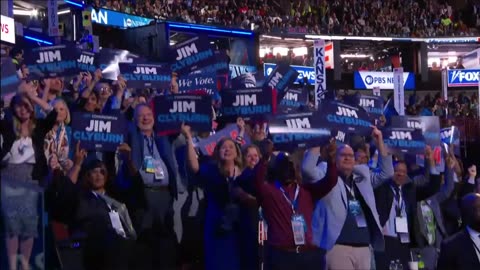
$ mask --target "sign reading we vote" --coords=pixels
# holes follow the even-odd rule
[[[155,128],[158,133],[171,132],[178,132],[183,122],[184,123],[191,126],[192,130],[203,132],[204,131],[211,131],[212,127],[212,102],[210,96],[206,96],[183,94],[174,94],[176,95],[157,96],[154,101],[155,107],[155,117],[156,121]]]
[[[75,141],[81,141],[81,147],[87,150],[94,151],[115,151],[119,145],[125,141],[127,130],[127,122],[122,114],[118,114],[104,115],[79,112],[74,112],[72,118],[73,119],[72,126],[72,136]]]

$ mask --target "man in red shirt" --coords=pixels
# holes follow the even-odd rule
[[[321,198],[334,187],[337,177],[335,159],[336,146],[333,141],[328,147],[329,157],[327,168],[326,181],[319,181],[315,184],[310,186],[301,186],[298,182],[295,167],[287,153],[279,153],[274,160],[274,171],[267,176],[267,162],[263,161],[256,167],[255,184],[257,192],[257,199],[263,210],[264,217],[268,225],[267,256],[265,261],[267,269],[277,270],[298,269],[307,270],[311,269],[322,270],[325,266],[325,250],[315,247],[312,243],[312,233],[311,224],[314,205],[314,200]]]

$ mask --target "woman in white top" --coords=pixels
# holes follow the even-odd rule
[[[41,186],[48,171],[43,146],[45,135],[53,126],[57,117],[57,113],[49,104],[37,97],[35,87],[30,83],[23,82],[19,88],[19,94],[12,98],[10,105],[12,112],[11,119],[0,121],[0,134],[4,138],[0,149],[1,197],[2,208],[1,212],[5,226],[6,242],[10,270],[17,270],[17,254],[20,249],[21,269],[30,269],[29,262],[35,237],[38,235],[38,213],[37,208]],[[35,119],[34,106],[35,104],[40,106],[49,115],[43,120]]]

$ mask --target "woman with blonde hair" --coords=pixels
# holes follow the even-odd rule
[[[21,270],[29,269],[29,263],[35,237],[38,237],[38,216],[37,207],[42,185],[48,169],[43,149],[44,138],[47,132],[51,130],[57,118],[57,112],[47,103],[38,97],[33,84],[24,82],[19,87],[19,93],[13,98],[10,105],[12,109],[12,120],[0,120],[0,135],[4,136],[0,152],[1,168],[1,191],[2,215],[5,226],[6,240],[6,246],[10,270],[17,270],[17,254],[20,249]],[[38,105],[49,115],[44,119],[35,119],[34,104]]]
[[[44,146],[45,156],[50,165],[63,171],[66,172],[74,165],[70,157],[70,148],[71,130],[69,126],[67,126],[71,120],[70,112],[66,102],[62,99],[56,99],[52,105],[57,113],[57,119],[52,129],[46,134]]]
[[[242,171],[242,155],[239,147],[233,139],[229,138],[224,138],[217,142],[213,155],[213,162],[207,163],[199,164],[193,144],[191,131],[189,126],[182,125],[182,133],[185,137],[187,142],[187,163],[191,172],[195,174],[195,178],[204,186],[206,202],[205,226],[204,231],[205,249],[205,269],[214,270],[220,270],[225,269],[236,270],[240,270],[239,242],[238,223],[239,219],[238,206],[231,195],[235,179],[241,175]]]

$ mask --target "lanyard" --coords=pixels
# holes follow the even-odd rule
[[[154,154],[154,141],[153,137],[150,137],[144,136],[144,140],[146,140],[147,144],[147,149],[149,153],[153,158]]]
[[[299,186],[297,183],[294,197],[293,201],[289,199],[286,192],[281,186],[279,182],[277,180],[276,184],[277,188],[281,191],[283,196],[290,205],[294,214],[295,214],[296,210],[298,207],[298,200],[299,190]]]
[[[392,189],[394,194],[394,199],[397,203],[396,207],[395,205],[396,212],[396,216],[401,216],[401,212],[404,208],[404,201],[402,197],[402,193],[400,187],[398,191],[399,197],[398,201],[396,198],[396,192],[392,185]]]
[[[356,199],[354,188],[354,184],[352,180],[352,188],[350,188],[344,181],[345,188],[351,195],[353,198],[353,200],[357,200]],[[348,201],[348,196],[347,199]]]

